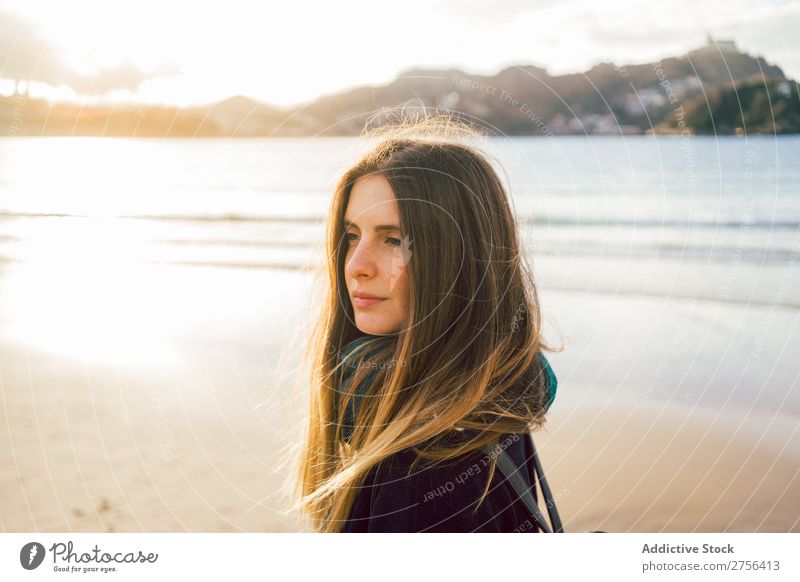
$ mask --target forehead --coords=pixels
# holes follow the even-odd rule
[[[344,220],[362,226],[373,223],[398,220],[399,212],[395,196],[387,179],[378,173],[359,178],[354,184],[351,190]]]

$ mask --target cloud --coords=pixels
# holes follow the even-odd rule
[[[143,71],[128,61],[124,61],[114,66],[102,68],[96,72],[89,74],[78,72],[67,65],[59,56],[54,46],[40,32],[36,23],[8,9],[0,7],[0,78],[10,79],[16,81],[30,81],[46,83],[55,87],[65,85],[70,87],[79,95],[103,95],[119,89],[135,92],[141,84],[150,79],[176,75],[182,71],[175,65],[161,65],[149,71]]]
[[[430,4],[436,12],[451,19],[469,22],[483,28],[496,26],[510,22],[517,18],[558,4],[562,5],[570,3],[563,0],[540,0],[534,3],[529,0],[507,0],[496,3],[489,8],[485,0],[436,0]]]
[[[0,77],[18,80],[40,81],[52,84],[60,76],[63,65],[51,46],[39,33],[36,24],[11,11],[0,7]]]
[[[115,90],[124,89],[135,93],[145,81],[159,77],[167,77],[180,74],[181,69],[174,65],[164,65],[152,71],[145,73],[129,62],[125,61],[114,67],[104,68],[96,73],[89,75],[80,74],[71,70],[65,74],[63,82],[74,89],[80,95],[102,95]]]

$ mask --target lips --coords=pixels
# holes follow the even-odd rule
[[[378,297],[373,295],[362,293],[354,293],[352,300],[354,305],[359,308],[366,308],[377,304],[385,300],[385,298]]]
[[[360,292],[357,292],[353,293],[353,297],[355,297],[367,299],[384,299],[384,298],[374,295],[366,293]]]

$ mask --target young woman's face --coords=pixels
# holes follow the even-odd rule
[[[352,187],[344,219],[345,235],[347,248],[344,267],[348,291],[355,317],[355,325],[364,333],[378,335],[399,332],[406,324],[408,308],[407,264],[411,254],[408,239],[401,236],[398,206],[388,180],[380,174],[372,174],[358,179]],[[377,297],[377,300],[358,298],[360,294]]]

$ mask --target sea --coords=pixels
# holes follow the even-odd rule
[[[482,139],[473,143],[491,159],[508,188],[526,255],[535,275],[548,343],[565,348],[549,355],[559,379],[559,400],[566,405],[584,400],[613,398],[800,415],[800,136],[540,136]],[[321,246],[333,188],[340,173],[373,142],[362,138],[208,139],[39,138],[0,138],[0,339],[75,357],[131,365],[155,365],[193,342],[215,345],[259,366],[270,366],[286,343],[285,331],[308,317],[308,280],[324,256]]]

